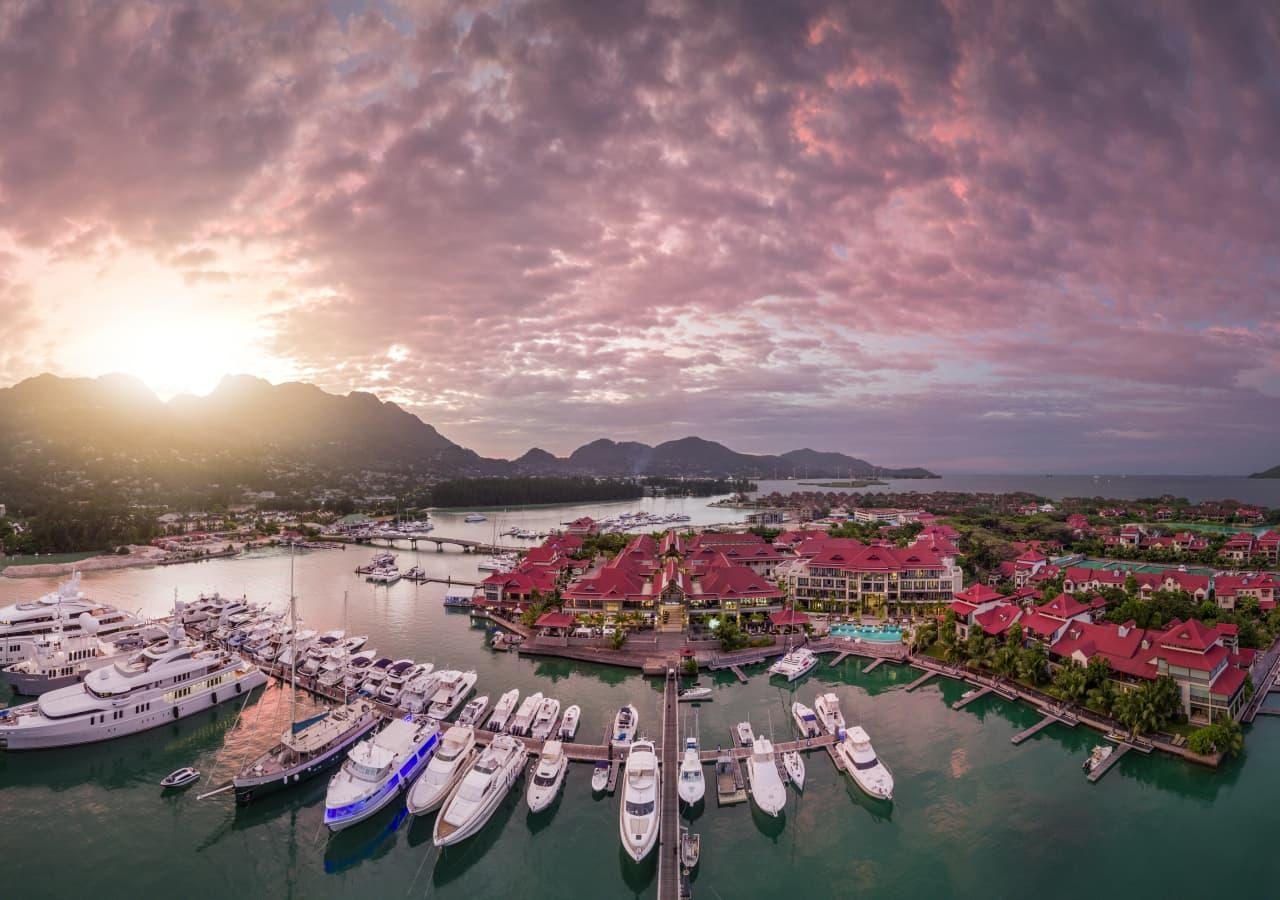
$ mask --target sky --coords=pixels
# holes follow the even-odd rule
[[[452,439],[487,455],[514,456],[535,445],[562,454],[599,435],[654,443],[694,433],[752,453],[810,447],[944,472],[1245,473],[1280,463],[1280,5],[1262,2],[767,2],[516,0],[497,2],[9,2],[0,18],[0,384],[48,371],[64,375],[135,374],[163,396],[211,390],[228,372],[313,382],[331,391],[370,390],[418,414]]]

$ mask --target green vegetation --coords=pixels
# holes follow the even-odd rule
[[[1160,730],[1179,717],[1181,708],[1180,692],[1176,683],[1169,677],[1163,676],[1152,682],[1146,682],[1134,688],[1119,691],[1114,698],[1111,714],[1135,736],[1141,732],[1151,732]]]
[[[720,624],[718,631],[722,650],[729,652],[745,648],[750,644],[749,636],[741,630],[736,620],[726,617]]]
[[[486,477],[457,479],[440,482],[431,488],[430,495],[432,504],[439,507],[488,507],[580,502],[591,502],[639,499],[643,494],[643,487],[634,481],[617,479],[599,479],[580,477]]]
[[[654,493],[654,489],[661,489],[669,495],[703,497],[726,494],[754,492],[759,485],[744,479],[710,478],[684,478],[651,476],[642,480],[647,492]]]
[[[627,641],[627,633],[623,628],[619,627],[615,631],[610,637],[609,642],[611,649],[616,650],[621,650]]]
[[[1192,752],[1208,755],[1220,752],[1232,757],[1237,756],[1243,751],[1244,742],[1242,726],[1236,720],[1228,718],[1216,723],[1202,727],[1190,733],[1187,739],[1187,746]]]
[[[603,554],[609,557],[616,556],[626,546],[630,539],[628,535],[612,533],[608,534],[592,534],[583,536],[583,544],[579,551],[574,553],[575,558],[584,559],[591,559],[598,555]]]

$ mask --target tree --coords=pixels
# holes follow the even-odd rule
[[[1059,668],[1053,679],[1052,692],[1060,698],[1073,703],[1079,703],[1084,697],[1088,688],[1088,681],[1085,669],[1074,662],[1069,662]]]
[[[1047,653],[1041,645],[1037,644],[1019,651],[1017,671],[1019,677],[1034,684],[1041,684],[1046,676],[1047,660]]]
[[[748,642],[748,637],[741,629],[735,619],[725,618],[719,626],[719,634],[722,651],[731,652],[745,647]]]
[[[1207,755],[1220,752],[1232,757],[1238,756],[1243,750],[1244,743],[1242,727],[1239,722],[1229,717],[1221,721],[1198,729],[1189,735],[1187,741],[1188,748],[1196,753]]]
[[[1088,688],[1097,688],[1109,681],[1111,673],[1110,661],[1101,655],[1096,655],[1088,660],[1085,670],[1086,680]]]

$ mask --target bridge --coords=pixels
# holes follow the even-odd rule
[[[451,537],[427,533],[408,535],[401,537],[370,537],[364,540],[373,545],[384,544],[389,547],[397,547],[397,542],[408,543],[415,551],[420,543],[435,543],[437,552],[443,552],[444,544],[453,545],[467,552],[514,553],[523,553],[529,550],[530,546],[514,546],[498,544],[493,542]]]

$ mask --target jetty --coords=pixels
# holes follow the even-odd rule
[[[952,710],[959,710],[973,702],[993,692],[993,688],[988,686],[984,686],[970,692],[959,700],[952,703]]]
[[[735,754],[717,751],[716,768],[717,798],[719,807],[739,804],[747,800],[747,793],[745,787],[745,780],[740,763]]]
[[[660,805],[658,880],[658,900],[679,900],[681,884],[680,832],[678,787],[678,697],[676,671],[669,668],[665,679],[662,728],[663,740],[660,758],[662,771]]]
[[[867,674],[871,672],[886,661],[888,657],[880,657],[875,659],[864,667],[861,674]],[[841,654],[831,665],[833,666],[842,659],[845,654]]]
[[[940,673],[935,671],[929,670],[906,686],[904,691],[910,692],[923,685]]]
[[[1011,737],[1011,743],[1016,746],[1043,730],[1052,724],[1057,723],[1063,724],[1074,728],[1078,722],[1074,717],[1065,718],[1052,713],[1046,713],[1044,717],[1037,723]]]
[[[740,682],[744,684],[748,682],[748,678],[739,666],[735,665],[731,665],[729,668]]]
[[[1110,756],[1088,775],[1087,779],[1089,783],[1097,783],[1130,749],[1135,749],[1134,745],[1127,743],[1122,743],[1113,750]]]

